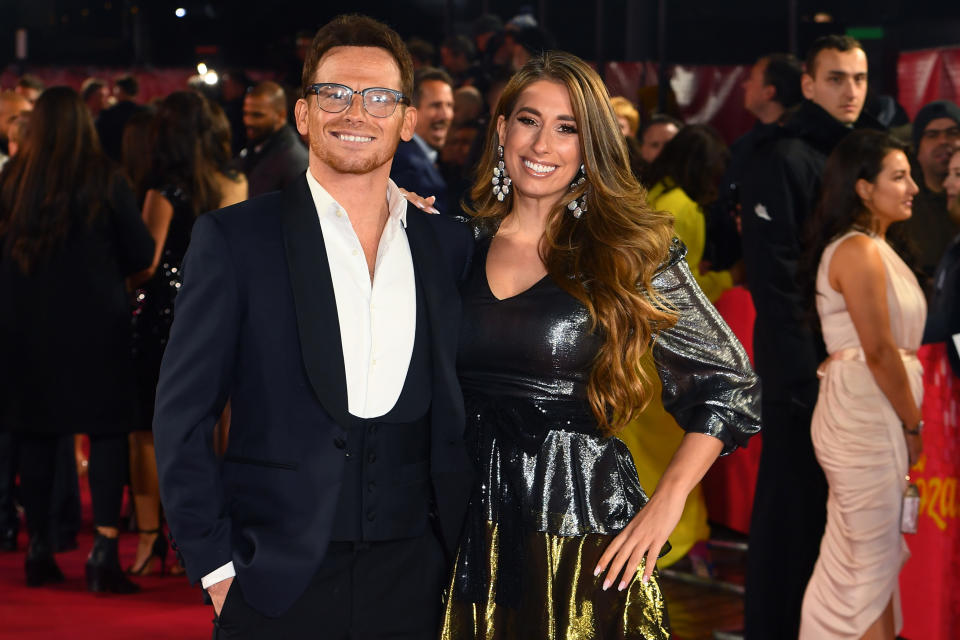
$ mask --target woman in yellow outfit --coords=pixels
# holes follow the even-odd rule
[[[648,201],[652,209],[673,213],[675,233],[688,248],[686,260],[694,277],[710,301],[716,301],[722,293],[735,284],[730,271],[700,271],[700,265],[706,244],[706,222],[704,210],[717,196],[717,185],[728,159],[728,150],[720,136],[707,125],[690,125],[683,128],[664,148],[651,168]],[[651,402],[637,420],[618,435],[630,449],[639,473],[641,485],[654,490],[681,441],[685,433],[664,407],[660,399],[659,381],[652,360],[644,360],[641,364],[649,378],[658,384]],[[660,568],[667,567],[684,557],[697,542],[708,540],[710,533],[702,488],[698,485],[688,496],[682,517],[670,539],[672,550],[657,563]]]

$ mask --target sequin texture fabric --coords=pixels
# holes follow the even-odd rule
[[[590,366],[600,344],[585,308],[546,277],[516,296],[499,301],[490,290],[485,269],[489,238],[480,238],[472,273],[462,289],[464,311],[457,368],[466,399],[468,441],[480,475],[446,602],[443,638],[629,638],[658,639],[670,637],[666,608],[656,578],[644,586],[635,575],[625,591],[601,591],[603,576],[593,577],[593,568],[608,543],[646,503],[629,450],[618,438],[601,436],[585,398]],[[681,321],[656,336],[652,351],[664,386],[664,403],[686,430],[721,438],[726,453],[741,445],[759,429],[759,384],[740,345],[696,285],[683,259],[684,247],[677,241],[653,282],[662,303],[675,310]]]

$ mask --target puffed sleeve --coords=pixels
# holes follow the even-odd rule
[[[662,382],[662,399],[665,407],[685,431],[710,435],[721,439],[724,444],[722,455],[728,454],[739,446],[745,446],[748,439],[760,430],[760,383],[741,344],[696,283],[685,260],[686,248],[676,237],[668,259],[653,277],[652,285],[661,299],[677,314],[678,320],[674,326],[655,335],[652,349],[654,361]]]

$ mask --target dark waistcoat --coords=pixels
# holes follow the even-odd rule
[[[335,541],[379,541],[414,537],[423,534],[427,526],[431,505],[430,470],[430,417],[432,374],[429,326],[419,275],[416,275],[416,323],[414,345],[405,382],[397,402],[389,412],[377,418],[363,419],[348,414],[349,424],[344,425],[347,436],[339,439],[335,445],[343,449],[346,458],[331,539]]]

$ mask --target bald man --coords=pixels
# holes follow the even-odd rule
[[[10,127],[22,112],[31,110],[33,105],[23,96],[13,91],[8,90],[0,92],[0,155],[9,155],[8,144],[8,132]]]
[[[247,146],[239,154],[240,164],[248,180],[250,197],[282,189],[305,172],[308,164],[308,153],[306,147],[287,121],[287,101],[283,87],[270,81],[258,84],[249,91],[244,99],[243,120],[247,136]]]

